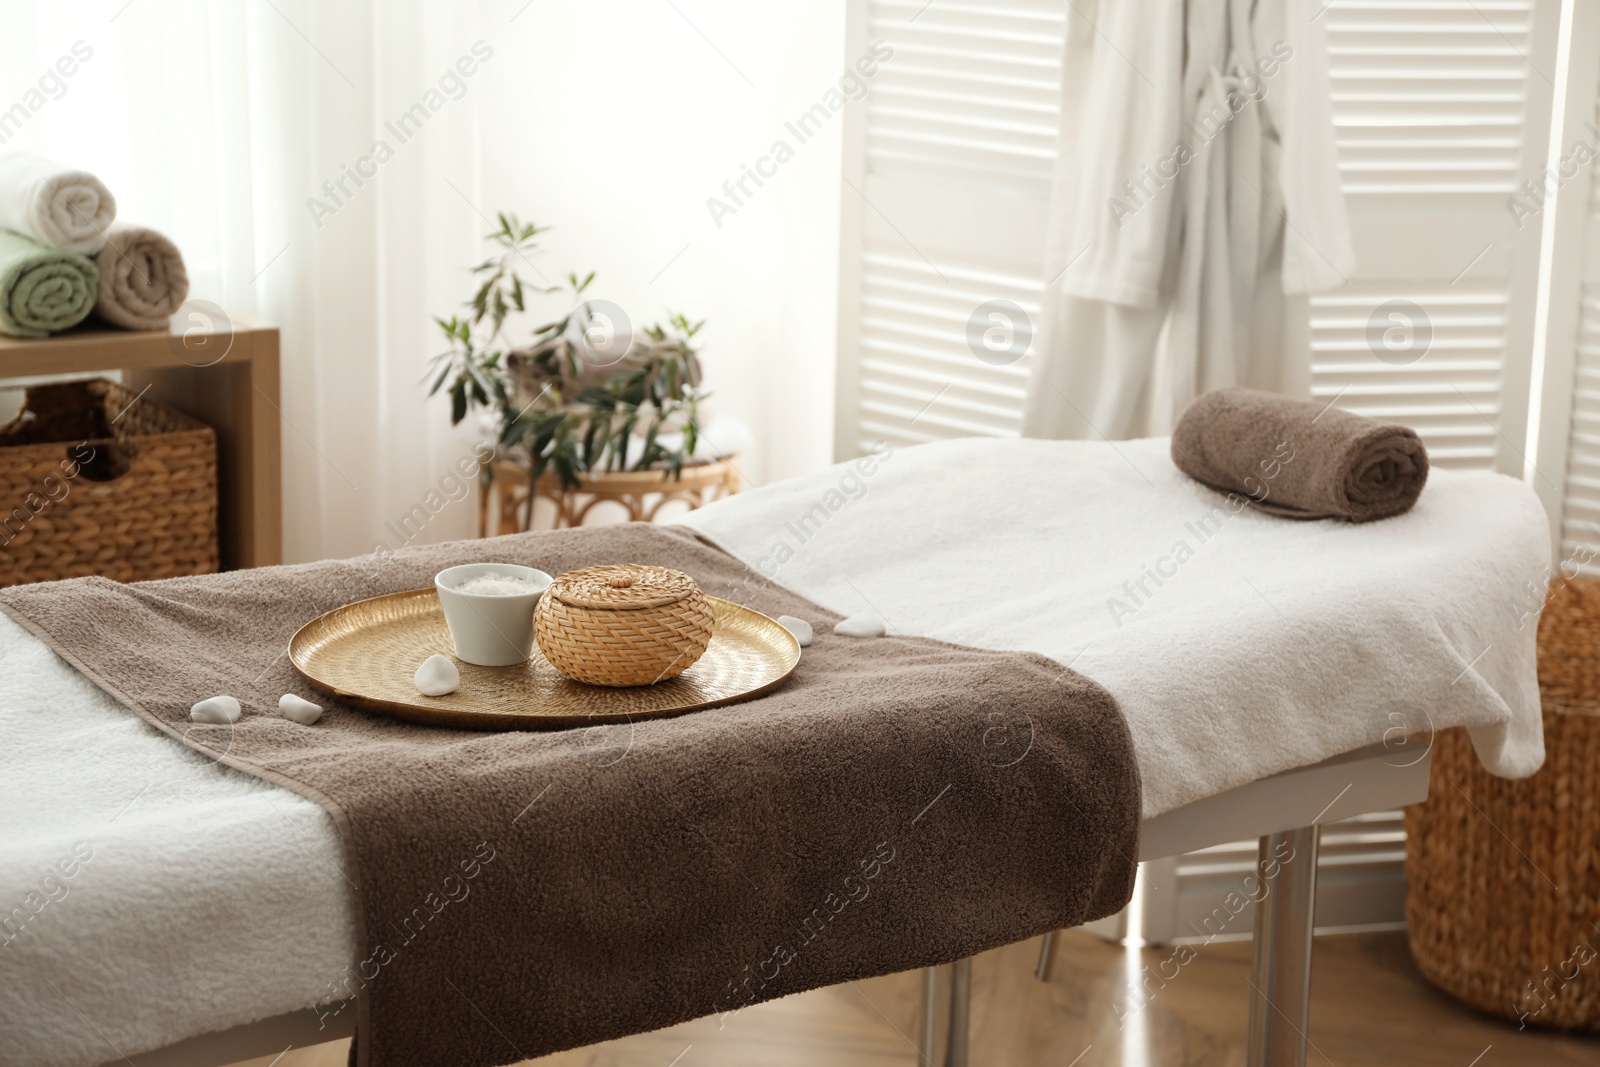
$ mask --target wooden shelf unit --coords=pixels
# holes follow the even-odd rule
[[[127,331],[90,323],[40,340],[0,337],[0,386],[9,379],[119,371],[126,387],[213,426],[218,440],[219,544],[222,569],[234,569],[282,563],[282,504],[279,337],[277,327],[235,319],[232,323],[202,331],[176,323],[167,331]]]

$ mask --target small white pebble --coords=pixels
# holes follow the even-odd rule
[[[202,700],[192,705],[190,711],[191,720],[198,723],[215,724],[232,724],[241,717],[242,709],[238,700],[228,695],[217,695]]]
[[[293,694],[283,694],[278,703],[281,717],[306,726],[314,724],[321,716],[323,711],[322,707]]]
[[[886,626],[882,618],[869,611],[847,617],[834,625],[833,631],[836,635],[860,638],[874,638],[884,636],[886,632]]]
[[[814,638],[814,631],[810,623],[800,618],[788,615],[780,615],[776,621],[793,635],[802,649],[810,646]]]
[[[434,654],[426,659],[419,667],[414,676],[414,682],[419,692],[427,696],[441,696],[455,691],[460,685],[459,670],[451,659],[441,654]]]

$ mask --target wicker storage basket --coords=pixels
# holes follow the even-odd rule
[[[1444,731],[1436,740],[1428,801],[1406,810],[1409,941],[1419,969],[1435,985],[1475,1008],[1531,1025],[1567,1029],[1600,1029],[1600,732],[1600,582],[1581,580],[1556,585],[1539,624],[1539,674],[1547,762],[1537,774],[1523,781],[1499,780],[1482,769],[1463,730]]]
[[[94,575],[129,581],[214,572],[218,569],[216,441],[210,428],[105,379],[27,386],[22,412],[0,428],[0,586]]]
[[[699,659],[709,643],[716,619],[711,604],[689,576],[670,569],[636,565],[613,565],[579,569],[557,577],[539,601],[534,613],[535,637],[546,659],[564,676],[600,687],[646,685],[677,676]]]

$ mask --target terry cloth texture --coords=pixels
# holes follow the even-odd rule
[[[1485,471],[1438,470],[1415,509],[1387,522],[1288,522],[1252,509],[1243,495],[1221,496],[1175,468],[1167,438],[1110,441],[967,438],[897,449],[881,442],[869,456],[739,493],[683,515],[681,522],[809,600],[847,615],[871,608],[896,630],[978,648],[1037,651],[1094,679],[1115,695],[1134,739],[1147,819],[1266,777],[1390,740],[1397,721],[1418,735],[1464,725],[1486,769],[1503,777],[1527,777],[1544,763],[1534,626],[1550,573],[1550,528],[1538,495],[1522,480]]]
[[[973,650],[922,638],[845,639],[829,632],[838,619],[684,531],[639,524],[413,548],[382,556],[123,585],[94,577],[0,590],[0,607],[116,698],[185,744],[319,801],[339,826],[364,932],[358,962],[328,982],[358,994],[358,1063],[370,1066],[503,1064],[837,982],[941,962],[1118,911],[1131,895],[1141,790],[1128,731],[1112,696],[1093,682],[1035,654]],[[294,629],[335,604],[426,585],[440,568],[475,560],[523,563],[555,573],[600,563],[647,562],[686,571],[711,595],[823,623],[792,678],[757,700],[673,718],[568,732],[478,733],[421,726],[355,711],[309,689],[281,653]],[[226,691],[247,708],[235,726],[194,726],[186,716],[194,700]],[[272,712],[284,691],[325,704],[322,721],[303,728]]]
[[[0,227],[22,233],[52,247],[91,256],[106,243],[105,233],[116,217],[116,199],[101,181],[89,172],[68,169],[46,158],[31,153],[16,151],[0,153]]]
[[[1274,393],[1233,387],[1206,393],[1186,408],[1172,436],[1172,459],[1179,469],[1212,488],[1249,497],[1257,508],[1270,514],[1303,519],[1336,518],[1362,523],[1401,514],[1412,508],[1425,486],[1429,468],[1426,450],[1414,430],[1395,424],[1387,424],[1318,403],[1291,399]]]
[[[15,232],[0,229],[0,332],[20,337],[40,338],[75,325],[84,319],[94,307],[99,280],[98,271],[93,262],[82,255],[49,247]]]
[[[146,330],[166,329],[171,318],[187,297],[189,284],[185,263],[177,247],[165,236],[150,228],[119,223],[107,230],[107,245],[94,257],[100,276],[94,312],[111,323],[127,329]]]

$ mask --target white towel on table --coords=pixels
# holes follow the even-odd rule
[[[100,180],[88,172],[68,169],[43,157],[23,152],[0,153],[0,227],[20,232],[53,247],[91,256],[107,244],[106,232],[116,217],[116,199]]]
[[[848,464],[741,493],[678,519],[789,589],[845,615],[873,609],[896,631],[979,647],[1039,652],[1096,680],[1116,696],[1128,721],[1142,773],[1145,818],[1284,770],[1308,765],[1391,738],[1396,725],[1421,735],[1465,725],[1487,770],[1507,778],[1531,775],[1543,762],[1542,722],[1535,672],[1535,637],[1549,563],[1549,526],[1537,497],[1526,484],[1496,473],[1434,469],[1417,506],[1402,516],[1369,523],[1288,520],[1245,509],[1176,470],[1165,438],[1110,442],[964,439],[899,449],[861,469]]]

